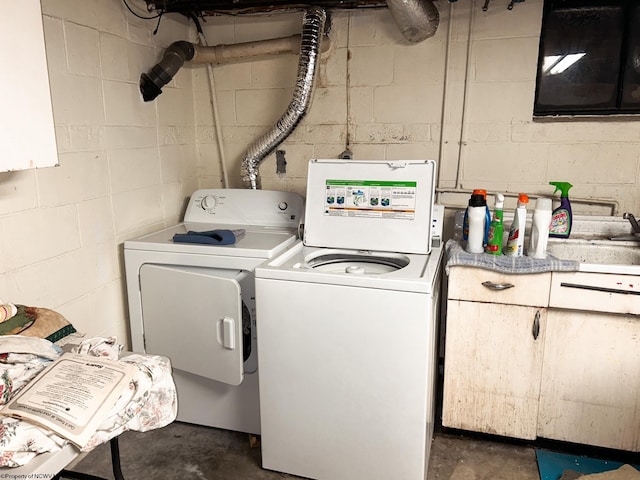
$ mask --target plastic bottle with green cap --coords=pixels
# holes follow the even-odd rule
[[[573,185],[568,182],[548,182],[556,188],[554,195],[557,191],[561,192],[560,204],[557,208],[553,210],[550,228],[549,229],[549,236],[555,238],[569,238],[572,226],[572,214],[571,205],[568,192]]]
[[[494,214],[490,223],[488,241],[485,249],[485,253],[496,255],[502,255],[503,229],[504,231],[503,222],[503,215],[504,195],[500,193],[495,193],[495,205]]]

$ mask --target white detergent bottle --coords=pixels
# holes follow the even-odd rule
[[[536,200],[536,207],[534,211],[530,236],[530,243],[527,255],[535,258],[546,259],[546,252],[552,216],[552,199],[543,197]]]
[[[469,228],[468,237],[466,247],[466,251],[470,253],[484,253],[484,241],[486,226],[486,199],[480,194],[472,194],[467,207]]]
[[[526,222],[526,207],[528,203],[528,195],[520,193],[513,221],[510,228],[507,243],[504,250],[504,255],[515,256],[522,256],[524,253],[524,242]]]

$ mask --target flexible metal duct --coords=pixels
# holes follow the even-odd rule
[[[439,13],[432,0],[386,0],[390,12],[405,38],[413,43],[420,42],[435,35],[439,24]]]
[[[306,114],[311,101],[316,71],[320,53],[326,14],[322,8],[313,7],[305,11],[303,18],[303,27],[301,36],[300,53],[297,78],[292,100],[286,111],[273,127],[249,147],[242,162],[242,169],[243,185],[254,189],[261,188],[258,170],[260,163],[282,143],[294,130]]]

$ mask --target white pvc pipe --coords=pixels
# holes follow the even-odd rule
[[[279,38],[225,45],[207,46],[195,46],[195,52],[193,58],[189,61],[192,63],[207,63],[217,65],[237,61],[241,61],[247,58],[252,58],[280,54],[298,54],[300,50],[301,35],[291,35],[293,36]],[[330,47],[327,36],[325,36],[322,46],[322,53],[326,52]]]
[[[227,173],[226,158],[223,142],[223,137],[220,125],[220,118],[219,114],[216,89],[215,85],[213,68],[210,62],[207,67],[211,98],[212,110],[218,150],[223,177],[223,188],[229,188],[228,171]],[[202,33],[199,33],[200,40],[206,48],[212,48],[207,46],[206,36]]]

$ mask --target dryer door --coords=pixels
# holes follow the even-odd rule
[[[140,268],[140,284],[146,352],[169,357],[174,368],[231,385],[239,385],[243,380],[242,300],[239,282],[243,275],[242,271],[182,267],[146,264]]]

